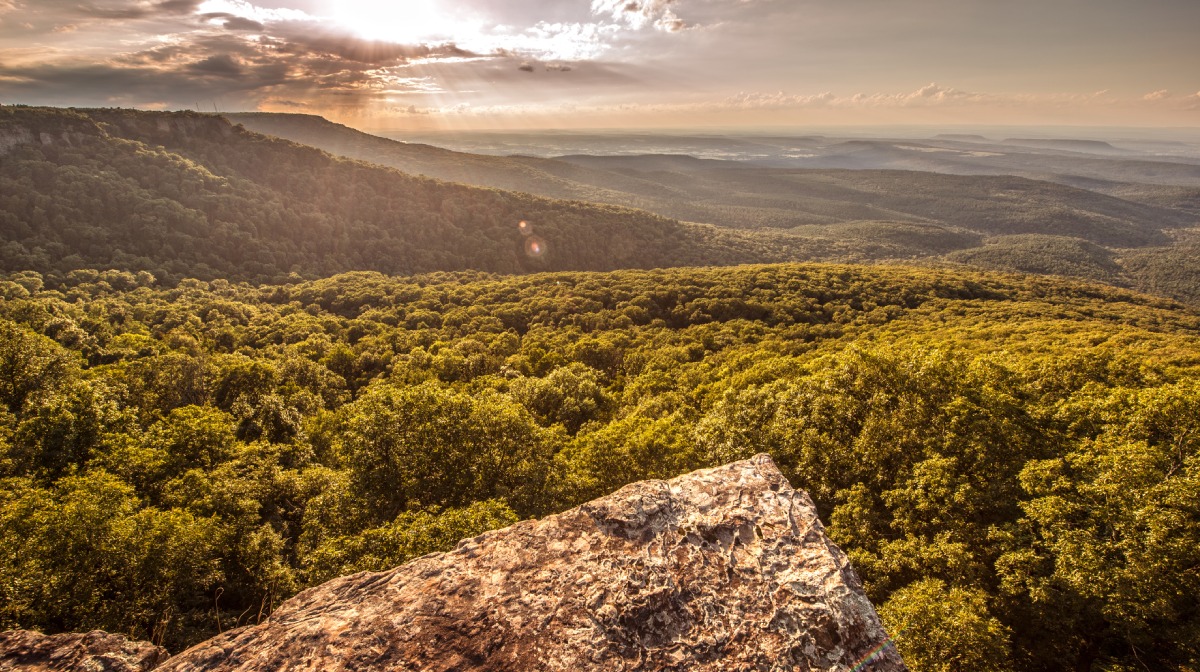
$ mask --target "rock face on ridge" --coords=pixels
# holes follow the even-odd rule
[[[766,455],[665,481],[639,482],[570,511],[465,540],[449,553],[428,555],[386,572],[353,574],[310,589],[287,601],[263,624],[226,633],[185,651],[157,669],[171,672],[299,670],[325,671],[420,670],[439,671],[510,670],[739,671],[810,670],[894,672],[906,669],[888,639],[845,556],[825,535],[808,495],[794,490]]]
[[[0,672],[19,671],[29,672],[42,671],[130,672],[149,672],[168,656],[166,651],[150,643],[131,641],[122,636],[99,631],[61,634],[48,636],[36,632],[18,630],[0,632]]]

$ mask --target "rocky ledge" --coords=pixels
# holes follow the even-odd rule
[[[173,657],[156,669],[169,672],[300,670],[325,671],[589,671],[786,671],[891,672],[906,669],[888,639],[844,554],[826,536],[808,495],[794,490],[766,455],[666,481],[639,482],[565,513],[523,523],[461,542],[454,551],[422,557],[391,571],[350,575],[306,591],[286,602],[262,624],[225,633]]]

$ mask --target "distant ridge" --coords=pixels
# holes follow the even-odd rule
[[[933,139],[944,140],[979,142],[990,142],[989,139],[984,136],[975,134],[936,134]]]
[[[1051,149],[1058,149],[1070,151],[1099,152],[1121,154],[1127,151],[1118,148],[1105,141],[1077,139],[1050,139],[1011,138],[1001,141],[1005,144]]]
[[[1200,225],[1200,165],[1149,161],[1082,152],[1005,149],[908,140],[853,140],[814,146],[804,168],[704,159],[683,155],[565,156],[558,159],[479,155],[380,138],[307,114],[218,115],[120,110],[75,110],[2,106],[0,115],[0,272],[28,270],[63,275],[80,268],[146,270],[168,284],[186,277],[279,282],[362,269],[398,274],[467,270],[501,273],[808,261],[966,262],[973,266],[1088,277],[1197,302],[1200,289],[1192,274],[1194,255],[1175,252],[1188,240],[1174,234]],[[519,221],[532,222],[534,237],[522,236]]]
[[[1195,219],[1173,211],[1044,181],[1016,178],[1004,167],[989,175],[935,174],[948,156],[957,156],[956,151],[913,142],[850,140],[829,145],[824,156],[811,158],[811,168],[763,167],[752,162],[711,160],[679,155],[561,156],[556,159],[470,154],[378,137],[307,115],[235,114],[226,116],[252,130],[315,146],[331,152],[438,178],[476,185],[523,191],[553,198],[569,198],[634,207],[679,220],[742,229],[780,229],[861,221],[929,223],[987,234],[1027,234],[1076,235],[1098,244],[1131,247],[1166,242],[1159,232],[1164,227],[1190,226]],[[906,248],[890,254],[862,254],[862,241],[848,241],[849,250],[830,254],[827,241],[802,243],[809,251],[801,258],[851,261],[866,258],[910,257],[922,252]],[[1176,171],[1193,171],[1200,180],[1200,166],[1169,166]]]

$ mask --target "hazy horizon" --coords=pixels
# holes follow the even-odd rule
[[[415,129],[363,124],[345,124],[364,132],[386,136],[407,133],[426,135],[479,135],[496,134],[537,136],[551,134],[574,135],[643,135],[743,137],[784,136],[788,137],[815,136],[851,138],[902,139],[932,139],[939,135],[979,135],[990,141],[1023,138],[1115,141],[1130,140],[1200,142],[1200,126],[1146,126],[1018,125],[996,126],[918,124],[910,125],[870,125],[858,124],[834,125],[756,126],[685,126],[569,127],[533,129],[515,129],[500,127],[486,127],[455,129]]]

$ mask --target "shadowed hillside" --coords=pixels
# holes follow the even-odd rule
[[[293,272],[313,276],[360,268],[395,273],[467,269],[510,273],[543,270],[722,264],[797,257],[784,242],[767,245],[744,234],[684,224],[644,212],[452,184],[405,174],[383,167],[335,157],[322,151],[249,132],[213,115],[105,110],[88,111],[9,107],[0,111],[0,269],[66,272],[75,268],[121,268],[152,271],[160,277],[282,278]]]
[[[1115,195],[1015,176],[969,176],[893,170],[821,170],[770,168],[682,156],[571,156],[559,160],[474,155],[381,139],[305,115],[251,115],[239,117],[348,154],[443,177],[650,208],[658,214],[579,200],[569,201],[438,181],[258,134],[211,115],[104,110],[79,111],[13,107],[0,109],[0,270],[33,270],[60,274],[80,268],[147,270],[166,281],[184,277],[277,280],[359,270],[405,273],[470,269],[513,274],[544,270],[592,270],[787,261],[946,261],[993,269],[1086,277],[1195,302],[1200,295],[1194,259],[1175,242],[1197,222],[1194,188],[1106,184]]]

